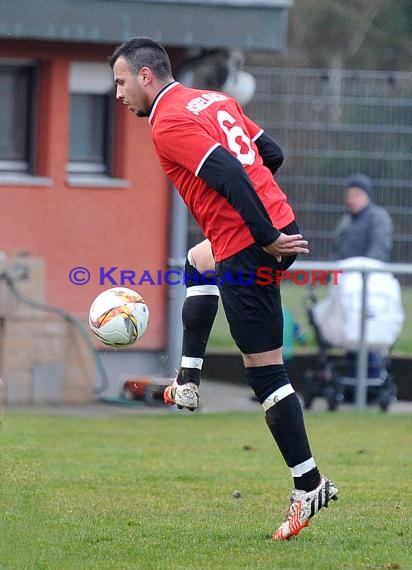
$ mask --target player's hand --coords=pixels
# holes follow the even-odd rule
[[[300,254],[309,254],[308,242],[304,240],[301,234],[288,235],[281,233],[278,239],[263,248],[266,252],[274,256],[280,263],[282,256],[286,256]]]

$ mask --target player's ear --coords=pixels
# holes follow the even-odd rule
[[[139,76],[142,80],[143,81],[143,85],[146,85],[152,81],[154,77],[153,71],[148,67],[144,66],[139,71]]]

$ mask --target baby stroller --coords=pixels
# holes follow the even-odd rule
[[[307,300],[306,308],[309,322],[313,329],[318,349],[317,365],[306,372],[303,393],[303,401],[306,409],[310,409],[314,398],[319,395],[326,398],[329,410],[336,410],[342,402],[354,400],[357,384],[357,362],[360,337],[360,325],[362,274],[356,271],[344,271],[337,284],[329,284],[327,297],[323,301],[318,301],[315,288],[311,288]],[[366,341],[368,350],[367,403],[377,403],[382,411],[386,411],[397,398],[397,388],[393,376],[389,371],[391,349],[402,327],[404,318],[401,301],[399,282],[389,273],[372,272],[367,279],[367,304]],[[379,267],[381,262],[365,258],[352,258],[340,263],[342,267]]]

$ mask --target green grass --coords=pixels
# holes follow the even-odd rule
[[[4,570],[127,569],[300,569],[304,570],[412,568],[410,480],[412,457],[410,452],[411,416],[382,414],[366,411],[335,414],[312,412],[307,414],[307,424],[315,454],[322,469],[336,480],[340,488],[340,500],[321,512],[297,539],[286,542],[272,542],[270,536],[284,516],[291,484],[289,474],[273,444],[260,413],[134,415],[125,417],[79,418],[7,414],[1,434],[1,461],[0,568]],[[233,490],[239,490],[242,498],[233,498]]]
[[[305,332],[308,340],[307,346],[303,347],[296,346],[296,353],[309,350],[315,350],[316,346],[313,331],[308,321],[306,307],[306,301],[309,291],[307,287],[286,284],[282,284],[282,298],[284,305],[288,307],[293,313]],[[402,301],[405,314],[405,320],[403,328],[393,348],[393,354],[412,355],[412,288],[402,287]],[[219,303],[219,309],[216,320],[213,327],[208,347],[209,351],[238,351],[231,337],[221,303]],[[323,293],[322,288],[318,287],[318,292],[319,298],[322,298]]]

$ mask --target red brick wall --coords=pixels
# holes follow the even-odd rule
[[[138,119],[119,104],[117,116],[115,175],[129,181],[129,188],[92,188],[70,187],[67,183],[65,169],[68,155],[69,111],[68,73],[70,60],[106,61],[114,46],[99,46],[18,41],[1,41],[0,46],[0,57],[25,57],[41,62],[38,143],[38,174],[51,179],[51,186],[0,185],[0,221],[1,233],[0,250],[11,253],[17,250],[25,250],[46,260],[46,299],[49,304],[61,307],[83,318],[93,298],[111,284],[99,285],[99,268],[116,266],[120,269],[134,270],[139,276],[145,269],[156,275],[157,270],[164,270],[168,253],[169,187],[153,151],[149,127],[145,119]],[[144,284],[134,286],[146,299],[151,311],[150,328],[137,348],[156,349],[164,347],[166,323],[166,290],[164,286]],[[85,266],[91,273],[90,283],[76,287],[69,280],[69,270],[77,266]]]

